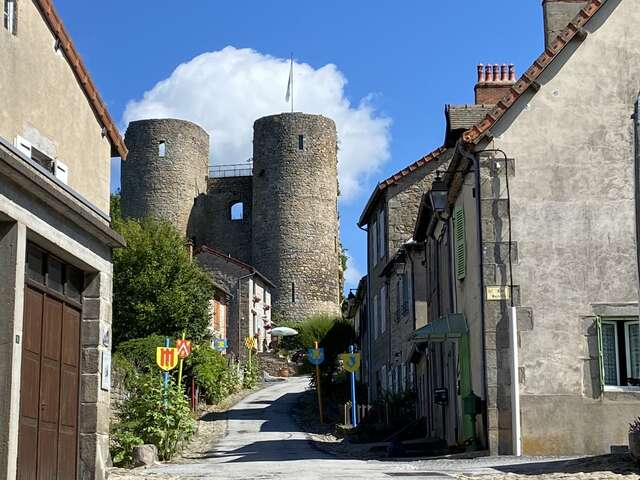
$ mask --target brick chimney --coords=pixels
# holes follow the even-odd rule
[[[475,104],[493,105],[506,95],[510,87],[516,83],[515,65],[487,65],[479,64],[477,68],[478,77],[475,89]]]
[[[543,0],[543,9],[545,36],[545,47],[548,47],[570,23],[582,8],[588,4],[588,0]]]

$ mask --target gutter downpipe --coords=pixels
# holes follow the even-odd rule
[[[638,222],[640,218],[640,197],[639,193],[640,183],[640,92],[635,102],[634,119],[635,147],[634,162],[635,177],[634,182],[635,192],[634,190],[635,206],[636,241],[637,258],[638,278],[640,282],[640,226]],[[639,294],[640,292],[640,284],[639,286]]]
[[[482,333],[481,338],[482,343],[483,375],[483,395],[485,404],[482,413],[484,444],[486,448],[489,448],[488,421],[487,403],[488,397],[487,375],[486,368],[487,363],[486,354],[485,323],[484,302],[485,304],[485,290],[483,274],[483,266],[484,262],[482,244],[482,229],[480,177],[480,164],[479,159],[472,153],[461,147],[457,147],[462,157],[472,162],[475,180],[477,224],[476,226],[479,261],[479,277],[478,279],[480,287],[479,291],[480,305],[480,316]]]

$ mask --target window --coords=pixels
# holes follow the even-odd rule
[[[640,325],[637,319],[608,319],[600,321],[598,326],[599,344],[599,352],[602,382],[603,386],[640,386]]]
[[[381,333],[384,333],[386,329],[386,301],[387,289],[386,285],[381,287],[380,294],[380,319]]]
[[[158,153],[159,157],[165,157],[166,155],[166,142],[162,141],[160,141],[158,145]]]
[[[371,263],[373,267],[377,264],[378,256],[378,233],[377,224],[374,220],[369,227],[370,231],[370,235],[372,256]]]
[[[397,286],[397,294],[396,304],[397,316],[398,320],[408,314],[409,310],[409,286],[408,275],[406,272],[398,275]]]
[[[461,207],[457,207],[454,212],[453,222],[454,234],[455,268],[456,278],[459,280],[463,280],[466,275],[466,258],[465,235],[465,222],[464,209]]]
[[[17,32],[17,24],[16,17],[17,15],[16,0],[4,0],[4,26],[6,30],[15,35]]]
[[[243,204],[242,202],[238,202],[232,205],[230,210],[231,220],[235,221],[244,219]]]
[[[378,295],[375,295],[373,301],[372,317],[373,323],[374,339],[377,339],[379,333],[378,316]]]
[[[299,135],[298,138],[298,148],[299,150],[303,150],[304,148],[304,137],[303,135]]]
[[[385,212],[383,208],[378,215],[378,223],[377,221],[378,229],[378,241],[379,239],[378,252],[379,258],[382,259],[385,255],[386,251],[385,232]]]
[[[27,280],[48,288],[51,291],[55,292],[79,303],[82,301],[82,292],[84,288],[84,272],[70,265],[66,264],[44,251],[34,245],[29,243],[27,246],[26,257],[26,276]]]
[[[295,284],[296,283],[292,282],[291,287],[291,301],[292,303],[296,303],[296,299]]]

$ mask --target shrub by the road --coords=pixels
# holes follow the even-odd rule
[[[111,453],[114,465],[123,466],[129,466],[132,461],[132,450],[134,446],[142,444],[154,444],[158,449],[158,455],[161,460],[168,460],[178,451],[182,444],[189,440],[193,434],[195,427],[195,423],[191,413],[189,403],[183,392],[179,391],[174,381],[170,378],[166,401],[164,391],[162,379],[160,374],[146,374],[138,376],[135,382],[130,382],[130,391],[126,398],[119,406],[116,423],[112,425],[111,434]]]
[[[200,387],[207,403],[212,404],[218,403],[228,396],[240,390],[241,386],[241,382],[239,377],[233,367],[228,366],[227,360],[221,353],[214,350],[207,344],[194,346],[191,354],[187,359],[185,363],[185,374],[192,375],[195,379],[196,384]]]

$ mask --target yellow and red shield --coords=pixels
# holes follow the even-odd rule
[[[163,370],[167,371],[171,370],[177,366],[179,357],[177,348],[167,347],[157,347],[156,356],[156,360],[159,367]]]
[[[184,359],[190,355],[191,351],[191,340],[179,339],[176,342],[176,348],[178,352],[178,355],[180,359]]]

